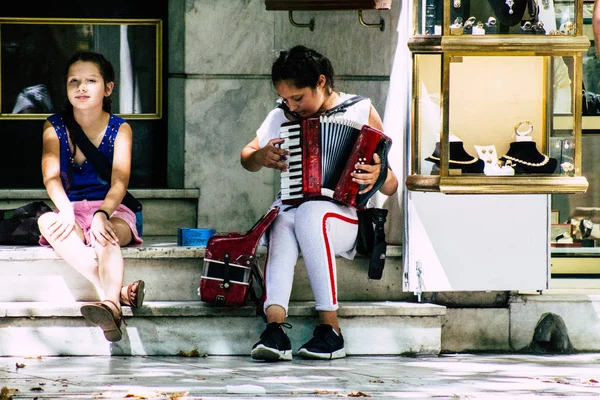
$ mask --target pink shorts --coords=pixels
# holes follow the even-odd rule
[[[94,212],[100,208],[104,200],[95,200],[93,201],[84,200],[72,202],[74,212],[75,222],[81,227],[84,233],[86,245],[90,246],[90,234],[89,232]],[[141,245],[143,241],[138,234],[136,226],[136,216],[131,210],[122,204],[121,203],[111,216],[111,218],[119,218],[126,222],[129,226],[133,235],[132,240],[127,246],[134,246]],[[40,236],[40,245],[45,246],[51,246],[43,236]],[[59,210],[55,210],[56,214]]]

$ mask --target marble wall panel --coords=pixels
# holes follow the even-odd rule
[[[185,72],[189,74],[247,74],[268,73],[270,69],[271,58],[273,51],[273,42],[275,35],[273,31],[273,13],[265,11],[264,0],[219,0],[203,1],[186,1],[185,20],[186,29],[185,48]]]
[[[189,79],[186,85],[186,124],[185,183],[186,187],[201,187],[201,195],[199,205],[199,226],[213,227],[219,231],[246,231],[267,211],[279,188],[275,184],[275,171],[264,169],[256,173],[247,172],[240,164],[240,153],[244,146],[254,138],[257,129],[268,112],[273,108],[275,97],[271,88],[270,81],[257,79],[222,79]]]
[[[385,26],[383,32],[376,28],[367,28],[361,25],[358,19],[357,11],[297,11],[293,13],[294,20],[299,23],[306,23],[312,19],[316,22],[314,31],[304,28],[293,27],[289,21],[288,11],[272,11],[275,15],[275,49],[280,50],[299,44],[314,48],[326,56],[332,61],[336,75],[381,75],[385,76],[390,74],[397,41],[397,24],[400,8],[400,1],[394,1],[390,11],[363,11],[363,20],[368,23],[379,23],[380,19],[384,20]]]

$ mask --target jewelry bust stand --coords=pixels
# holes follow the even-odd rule
[[[485,162],[482,160],[472,156],[465,150],[463,141],[451,133],[449,142],[450,152],[449,169],[459,169],[464,173],[484,173]],[[440,142],[436,142],[435,149],[433,153],[424,160],[433,162],[439,170],[441,152],[440,147]]]
[[[527,0],[488,0],[496,18],[498,23],[498,33],[509,33],[509,27],[517,25],[521,23],[527,7]]]
[[[516,174],[530,173],[537,174],[550,174],[554,173],[558,164],[557,160],[539,152],[536,144],[530,135],[533,130],[533,126],[528,120],[515,125],[516,141],[511,143],[509,149],[505,155],[499,159],[505,163],[505,164],[514,168]]]

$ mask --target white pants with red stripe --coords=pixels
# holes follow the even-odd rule
[[[358,225],[356,208],[343,206],[327,201],[308,201],[297,207],[285,211],[285,204],[270,229],[265,274],[266,297],[264,305],[265,310],[271,305],[278,305],[284,308],[287,314],[296,263],[301,252],[318,311],[334,311],[338,309],[336,267],[336,254],[350,259],[354,256]]]

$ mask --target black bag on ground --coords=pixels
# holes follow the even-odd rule
[[[0,210],[0,244],[5,245],[35,245],[39,244],[40,234],[39,228],[37,223],[39,216],[52,210],[44,201],[36,201],[24,205],[15,209]]]
[[[359,223],[358,227],[357,248],[357,252],[362,255],[370,257],[368,273],[369,279],[381,279],[385,263],[387,244],[385,240],[385,234],[384,227],[388,213],[388,209],[374,208],[366,208],[358,211],[358,217]]]

